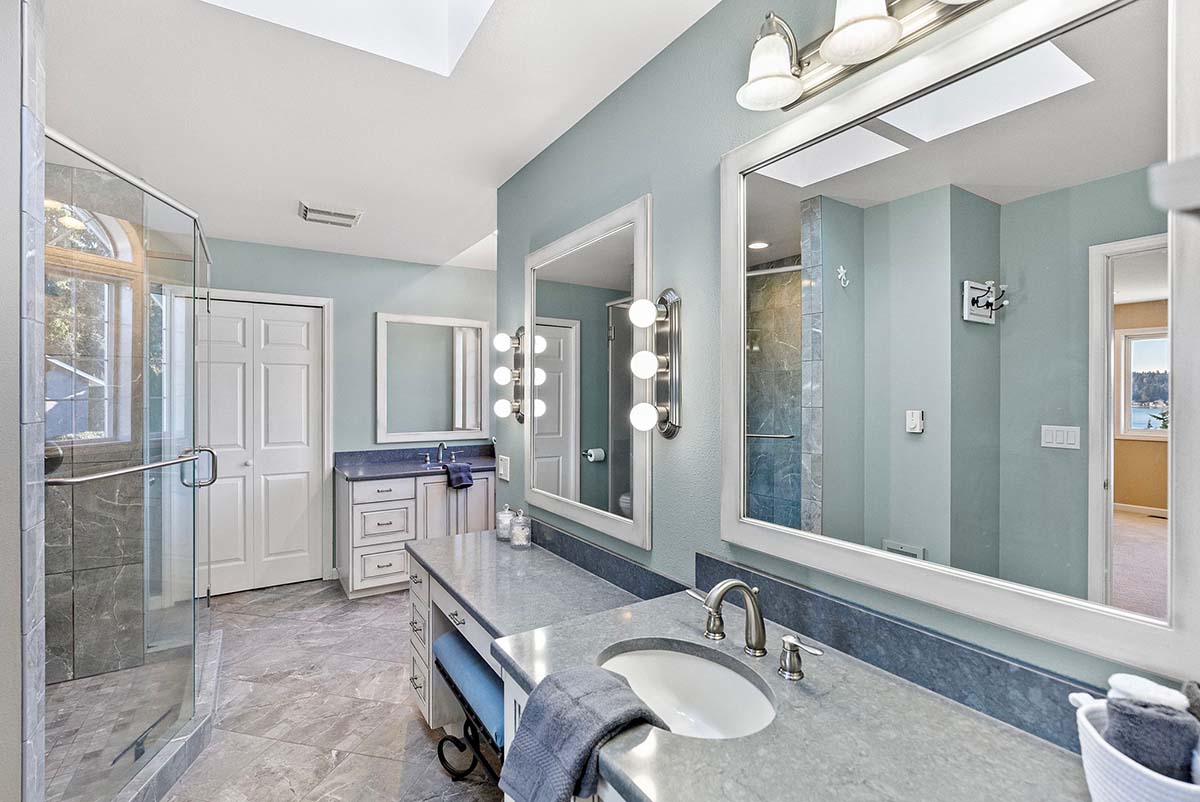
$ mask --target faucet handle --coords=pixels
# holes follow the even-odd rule
[[[821,656],[824,654],[823,650],[809,645],[802,642],[798,636],[790,633],[781,637],[785,650],[801,650],[812,656]]]
[[[802,660],[800,652],[803,645],[797,636],[790,634],[786,634],[781,637],[782,646],[778,671],[780,676],[790,681],[797,681],[803,679]]]

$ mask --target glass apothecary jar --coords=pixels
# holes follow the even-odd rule
[[[510,544],[513,549],[529,549],[531,546],[531,528],[530,519],[524,514],[523,510],[519,510],[510,525]]]
[[[505,504],[502,509],[497,513],[496,520],[496,536],[499,541],[509,541],[511,534],[511,525],[515,515],[508,504]]]

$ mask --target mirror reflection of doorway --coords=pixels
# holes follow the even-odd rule
[[[1092,459],[1102,460],[1107,487],[1103,493],[1093,488],[1093,505],[1102,505],[1102,544],[1093,536],[1093,547],[1103,550],[1104,576],[1093,576],[1093,599],[1160,619],[1168,614],[1169,538],[1168,476],[1170,423],[1169,267],[1166,234],[1094,246],[1091,250],[1093,269],[1105,279],[1106,287],[1101,295],[1093,294],[1093,304],[1103,304],[1108,329],[1092,347],[1106,349],[1109,369],[1092,386],[1093,406],[1103,405],[1109,425],[1104,427],[1106,448]]]

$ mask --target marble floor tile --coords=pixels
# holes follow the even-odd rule
[[[417,707],[411,703],[396,706],[372,732],[366,735],[355,748],[355,753],[376,757],[413,762],[428,762],[436,760],[436,746],[442,734],[429,729]]]
[[[208,798],[212,802],[295,802],[302,799],[342,762],[349,757],[349,753],[280,741],[276,741]]]
[[[236,782],[246,768],[255,762],[264,753],[278,742],[255,736],[216,729],[213,733],[210,743],[172,789],[172,793],[191,799],[211,800],[222,789]]]

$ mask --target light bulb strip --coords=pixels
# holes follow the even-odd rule
[[[658,369],[653,376],[644,380],[653,382],[651,405],[657,410],[658,417],[656,428],[663,437],[669,439],[675,437],[681,426],[682,385],[680,376],[681,328],[681,297],[674,289],[665,289],[657,299],[658,317],[653,326],[653,352],[657,358]]]
[[[960,16],[986,4],[990,0],[978,0],[962,4],[951,4],[935,0],[888,0],[887,6],[890,14],[901,22],[902,32],[899,42],[886,54],[880,58],[898,51],[943,27]],[[795,101],[782,107],[781,111],[788,111],[817,94],[830,88],[874,61],[851,65],[836,65],[826,61],[820,56],[820,47],[825,35],[801,47],[799,60],[804,88],[803,94]]]
[[[510,338],[509,348],[503,349],[502,352],[512,351],[512,366],[510,370],[509,380],[500,386],[510,386],[512,390],[511,411],[518,423],[523,424],[525,420],[525,414],[521,404],[524,396],[523,380],[525,356],[524,352],[525,338],[525,329],[522,325]],[[500,418],[508,415],[501,415],[498,409],[493,410]],[[503,406],[497,401],[497,408]]]

